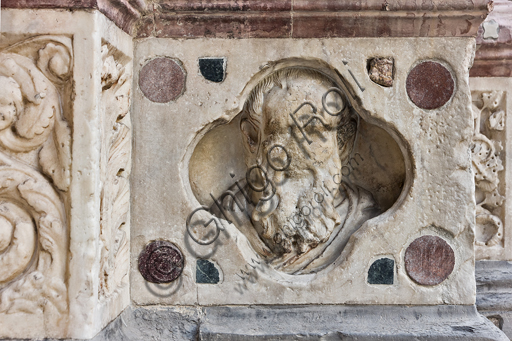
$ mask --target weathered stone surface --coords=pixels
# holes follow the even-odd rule
[[[431,61],[425,61],[415,66],[410,72],[407,78],[406,86],[408,95],[412,102],[422,109],[435,109],[440,107],[447,103],[453,95],[455,83],[450,72],[444,66],[439,63]]]
[[[454,252],[450,245],[441,238],[436,236],[427,235],[416,239],[407,247],[404,258],[407,274],[415,281],[419,284],[426,285],[437,285],[445,280],[453,271],[455,263],[455,257]]]
[[[393,72],[394,62],[392,58],[383,58],[377,57],[379,58],[372,58],[369,62],[369,69],[368,73],[371,80],[380,85],[387,87],[391,87],[393,84]]]
[[[237,340],[241,339],[258,340],[325,340],[326,338],[334,340],[496,340],[507,340],[506,336],[489,321],[477,313],[475,306],[423,306],[413,307],[391,306],[354,306],[346,307],[324,306],[310,306],[308,307],[281,307],[277,308],[253,307],[249,308],[227,307],[204,308],[204,316],[199,327],[199,339],[204,340]]]
[[[512,77],[512,48],[510,44],[485,44],[480,46],[475,55],[475,61],[470,71],[470,77]]]
[[[489,15],[479,29],[476,39],[478,48],[475,56],[475,60],[470,72],[470,77],[508,77],[512,76],[512,2],[505,0],[497,0],[493,2],[493,10]],[[492,36],[486,36],[484,28],[484,23],[495,22],[498,27],[496,28],[496,24],[490,26],[496,29],[497,37],[493,34]]]
[[[163,307],[155,308],[133,307],[128,307],[116,319],[90,341],[134,341],[147,340],[162,341],[166,340],[187,341],[197,340],[199,330],[201,309],[190,307]]]
[[[119,27],[130,35],[134,35],[136,27],[140,21],[144,21],[148,17],[152,17],[152,6],[147,3],[151,1],[143,0],[96,0],[98,9],[109,19]]]
[[[201,13],[187,12],[182,13],[166,12],[156,12],[155,17],[154,36],[158,37],[173,38],[203,38],[274,38],[289,37],[291,30],[291,14],[284,12],[271,13],[263,15],[244,12],[234,12],[227,15],[224,13],[215,13],[205,12]]]
[[[158,37],[201,37],[205,36],[241,38],[300,37],[306,38],[335,37],[368,37],[391,36],[397,37],[416,36],[474,36],[480,24],[490,8],[487,0],[480,0],[469,3],[462,1],[443,1],[435,3],[389,3],[376,0],[362,2],[354,0],[341,2],[332,0],[326,1],[295,0],[292,7],[292,0],[280,1],[182,1],[160,0],[156,1],[136,0],[125,1],[119,0],[4,0],[1,7],[24,8],[98,8],[127,33],[143,38],[149,34]],[[366,11],[365,16],[355,15]]]
[[[136,199],[132,208],[132,264],[148,242],[164,238],[174,243],[182,250],[187,262],[179,279],[167,287],[157,287],[145,281],[136,268],[132,268],[132,298],[136,304],[180,304],[184,305],[261,304],[473,304],[475,297],[473,272],[474,212],[474,183],[469,150],[474,130],[467,74],[474,46],[471,39],[429,38],[391,39],[385,44],[378,38],[352,39],[150,39],[137,41],[135,77],[148,59],[159,56],[179,58],[188,72],[186,93],[175,101],[164,104],[151,102],[136,88],[134,104],[136,136],[133,191]],[[246,175],[252,158],[274,166],[268,178],[287,166],[287,155],[283,148],[272,149],[272,138],[279,139],[291,158],[290,166],[312,170],[313,159],[321,164],[339,159],[339,165],[318,168],[317,190],[307,181],[316,182],[311,170],[288,175],[288,179],[300,179],[296,184],[276,187],[276,192],[287,210],[297,205],[304,217],[309,212],[306,204],[326,201],[333,195],[354,200],[351,206],[336,205],[330,214],[347,220],[346,231],[324,229],[311,220],[302,231],[282,231],[278,237],[279,225],[269,224],[268,235],[243,212]],[[404,260],[405,249],[415,239],[426,234],[444,237],[456,253],[453,273],[437,286],[419,285],[406,274]],[[453,71],[454,92],[451,100],[435,111],[421,110],[410,101],[406,92],[407,75],[414,66],[425,60],[439,60]],[[336,137],[341,147],[334,147],[334,135],[315,117],[321,116],[329,127],[336,118],[324,110],[322,102],[328,82],[314,70],[337,80],[342,95],[329,94],[328,109],[333,115],[343,106],[334,98],[349,103],[350,119],[337,126]],[[382,87],[368,78],[367,61],[376,56],[392,57],[395,62],[394,87]],[[198,59],[205,56],[225,56],[229,62],[229,76],[221,83],[206,82],[198,70]],[[396,276],[392,285],[367,284],[367,272],[373,262],[384,256],[396,261]],[[207,259],[218,264],[224,277],[218,284],[196,284],[196,259]],[[247,219],[231,224],[208,211],[216,199],[224,195],[227,216]],[[305,98],[316,108],[316,114],[308,103],[293,115],[302,127],[313,117],[316,124],[304,129],[311,145],[290,118]],[[320,259],[315,255],[331,236],[342,236],[328,257]],[[245,106],[263,114],[265,125],[242,121]],[[187,231],[187,219],[198,207],[193,219],[198,239],[212,241],[208,246],[196,243]],[[252,90],[266,78],[273,87],[264,97],[250,96]],[[310,73],[279,78],[276,70],[300,66]],[[266,221],[264,205],[259,212],[247,203],[249,217]],[[373,207],[373,202],[379,205],[378,216],[370,220],[364,207]],[[340,195],[335,188],[349,179],[355,186],[345,186]],[[280,89],[269,76],[274,75],[287,85]],[[265,239],[273,248],[268,254],[260,241]],[[285,264],[286,253],[298,257]],[[269,186],[264,196],[271,196],[273,186]],[[254,181],[253,186],[263,188],[265,184]],[[285,248],[287,239],[292,242],[292,248]],[[301,147],[311,155],[309,161]]]
[[[183,68],[175,60],[168,58],[155,58],[147,63],[140,71],[139,78],[139,86],[141,90],[147,98],[154,102],[160,103],[164,103],[175,100],[184,93],[186,81],[186,74]]]
[[[477,287],[477,307],[480,313],[502,326],[501,328],[509,338],[512,338],[512,263],[507,261],[477,261],[475,267]]]
[[[275,1],[259,0],[215,0],[211,1],[195,0],[190,1],[186,0],[175,0],[171,1],[167,0],[157,0],[159,7],[166,11],[199,11],[197,12],[206,11],[261,11],[266,12],[291,11],[292,7],[292,0]]]
[[[362,10],[377,11],[388,11],[392,12],[399,11],[422,11],[434,10],[442,11],[446,10],[461,11],[484,10],[488,10],[488,2],[484,1],[476,1],[469,4],[463,0],[446,1],[446,0],[439,1],[434,4],[433,2],[392,2],[386,3],[376,0],[369,0],[364,2],[351,0],[346,1],[326,0],[319,1],[311,0],[295,0],[293,9],[297,11],[358,11]]]
[[[190,341],[195,340],[373,340],[485,340],[506,341],[507,337],[488,320],[477,313],[474,306],[420,306],[416,307],[394,306],[314,306],[236,307],[146,307],[129,307],[115,320],[90,341],[128,341],[151,340],[159,341],[170,340]]]
[[[146,0],[130,0],[126,1],[120,0],[18,0],[5,0],[1,2],[1,7],[8,8],[40,8],[57,9],[61,8],[74,9],[99,9],[104,15],[115,23],[119,27],[129,34],[133,34],[135,27],[139,26],[138,23],[151,14]]]
[[[11,8],[96,8],[97,0],[3,0],[1,4],[2,7]]]

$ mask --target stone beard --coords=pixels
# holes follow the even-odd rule
[[[315,70],[295,67],[277,70],[260,81],[252,91],[241,114],[240,127],[245,148],[245,161],[248,171],[242,194],[239,189],[236,198],[244,201],[250,221],[229,198],[223,202],[232,217],[239,230],[247,236],[253,248],[275,269],[290,274],[304,274],[318,271],[326,267],[339,257],[349,238],[365,221],[377,215],[379,210],[370,193],[352,184],[340,181],[342,164],[350,155],[356,134],[357,126],[346,98],[342,98],[341,91],[328,91],[333,88],[340,88],[330,78]],[[214,203],[211,211],[220,217]]]

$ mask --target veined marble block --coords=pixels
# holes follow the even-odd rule
[[[421,305],[451,304],[468,305],[475,304],[474,253],[473,247],[475,224],[474,177],[470,160],[474,129],[468,73],[476,47],[472,38],[334,38],[330,39],[148,39],[135,42],[134,66],[134,157],[132,198],[131,295],[135,304],[208,305],[255,304],[388,304]]]
[[[128,281],[130,236],[129,229],[129,188],[128,177],[131,167],[131,127],[129,114],[132,76],[132,39],[96,11],[19,10],[1,9],[2,25],[0,45],[0,180],[1,186],[0,273],[0,337],[19,338],[67,337],[84,338],[92,337],[123,310],[130,302]]]

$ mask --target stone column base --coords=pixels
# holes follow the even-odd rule
[[[478,313],[475,306],[456,306],[452,305],[436,306],[374,306],[368,305],[346,306],[333,306],[309,305],[307,306],[280,306],[192,307],[129,307],[92,340],[96,341],[167,340],[330,340],[510,340],[493,323]]]
[[[504,261],[477,261],[475,267],[475,272],[477,284],[477,303],[478,311],[485,316],[506,333],[507,336],[512,338],[512,262]]]

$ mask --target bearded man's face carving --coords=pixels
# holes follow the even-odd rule
[[[356,124],[350,117],[350,110],[340,90],[332,90],[338,86],[325,75],[309,69],[289,68],[277,71],[264,79],[255,87],[246,103],[240,126],[246,149],[245,162],[250,171],[248,180],[251,184],[252,201],[257,204],[251,215],[253,224],[262,242],[271,250],[274,257],[272,262],[275,267],[285,272],[292,273],[308,272],[319,267],[314,264],[334,238],[333,233],[338,234],[349,214],[348,209],[342,205],[352,191],[339,181],[342,159],[351,149]],[[266,190],[258,191],[253,187],[262,188]],[[272,186],[265,186],[266,182],[271,182]],[[254,165],[262,166],[255,169]]]

